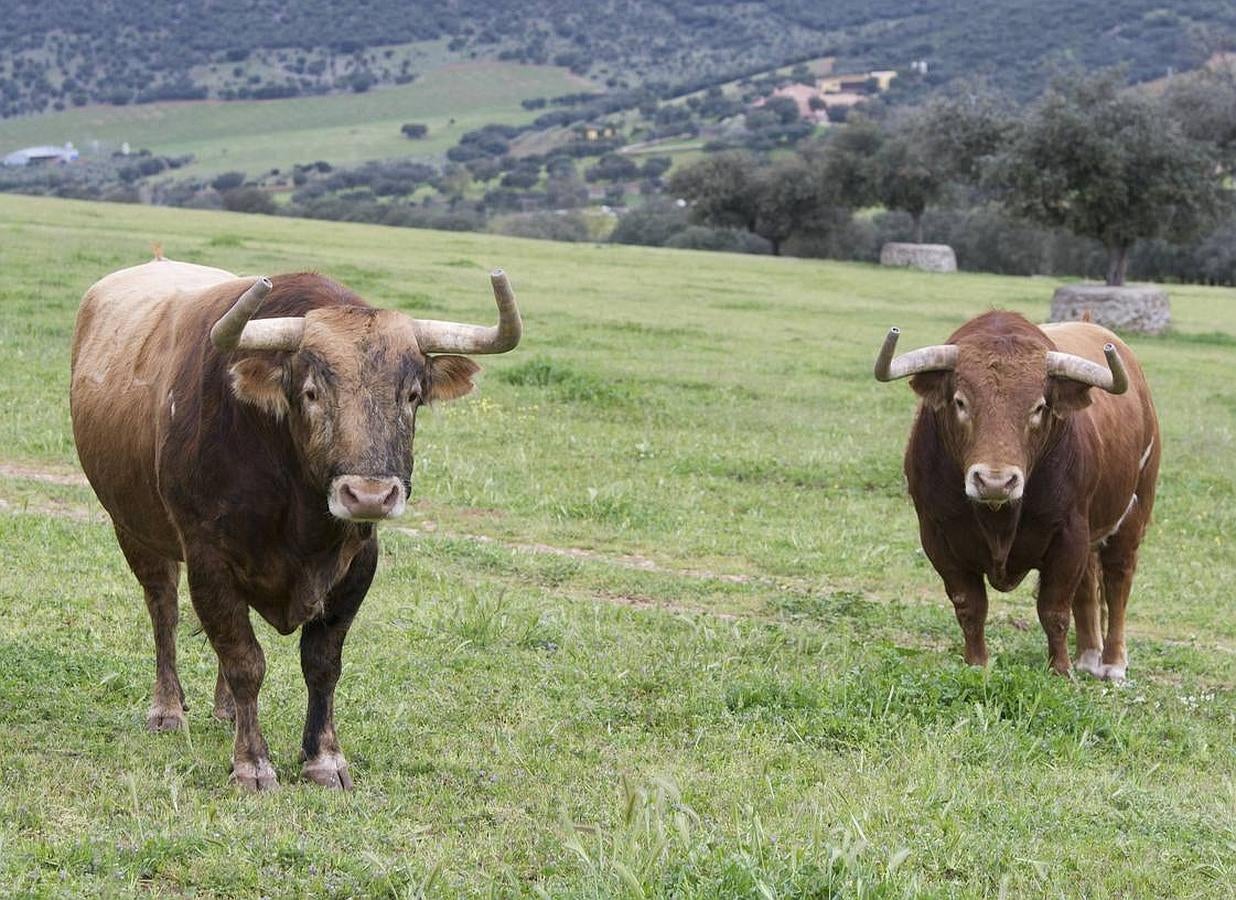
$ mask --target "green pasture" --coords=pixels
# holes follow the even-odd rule
[[[728,897],[1222,897],[1236,884],[1236,480],[1236,291],[1173,287],[1174,332],[1162,338],[1131,338],[1156,393],[1165,435],[1159,502],[1130,606],[1130,681],[1122,687],[1050,676],[1029,586],[992,599],[989,670],[965,668],[952,610],[920,548],[899,465],[915,402],[905,384],[877,385],[869,367],[888,325],[900,325],[907,345],[940,341],[965,318],[997,305],[1044,317],[1055,281],[964,274],[932,275],[826,262],[519,239],[0,196],[0,894],[17,895]],[[525,311],[526,339],[515,353],[487,360],[478,393],[420,418],[413,506],[401,525],[383,529],[380,573],[348,641],[336,717],[357,790],[341,796],[295,780],[305,697],[295,642],[259,625],[269,664],[260,713],[282,784],[274,795],[245,795],[226,785],[231,732],[209,716],[215,661],[182,597],[181,674],[191,707],[187,734],[144,733],[154,659],[146,610],[99,507],[77,476],[67,411],[68,345],[77,299],[98,276],[147,259],[154,241],[170,256],[252,273],[318,268],[384,305],[441,318],[492,320],[487,270],[507,268]]]
[[[109,154],[127,141],[133,149],[144,148],[163,155],[195,154],[196,163],[178,172],[206,175],[234,169],[254,175],[322,159],[338,165],[402,156],[440,156],[466,132],[492,122],[518,124],[539,115],[523,109],[519,101],[593,89],[591,83],[563,68],[488,61],[447,64],[427,71],[411,84],[373,89],[367,92],[260,101],[169,102],[115,107],[99,105],[39,116],[0,121],[0,155],[29,145],[73,143],[84,152],[91,152],[94,140]],[[430,137],[410,142],[399,130],[406,121],[428,124]]]

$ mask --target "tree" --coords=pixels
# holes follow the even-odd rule
[[[1236,169],[1236,64],[1229,63],[1212,68],[1176,77],[1169,84],[1163,98],[1165,112],[1180,123],[1182,129],[1190,138],[1212,144],[1229,172]]]
[[[876,160],[884,141],[884,136],[879,124],[863,116],[856,116],[842,128],[830,130],[828,140],[818,149],[824,176],[832,186],[837,196],[851,207],[859,208],[876,204],[878,175]]]
[[[934,168],[947,179],[978,184],[984,167],[1010,142],[1015,123],[1014,114],[1016,107],[1008,97],[990,88],[982,80],[963,84],[946,95],[940,95],[928,102],[917,119],[918,138],[924,154]]]
[[[691,221],[715,228],[741,228],[768,240],[774,255],[780,255],[784,241],[796,234],[817,231],[830,227],[838,212],[838,205],[828,182],[816,166],[797,153],[769,165],[760,165],[751,155],[741,152],[727,152],[713,155],[678,171],[671,178],[671,191],[689,202]]]
[[[925,145],[924,134],[929,130],[924,119],[917,116],[905,116],[891,122],[879,123],[863,117],[841,129],[825,147],[823,161],[824,176],[843,203],[856,207],[878,204],[888,209],[907,212],[912,217],[914,242],[921,243],[923,238],[922,219],[927,207],[938,200],[944,191],[947,182],[941,167],[932,160]]]
[[[825,191],[828,186],[818,170],[798,154],[780,160],[761,169],[756,180],[756,222],[751,231],[769,241],[773,255],[780,255],[784,242],[796,234],[825,230],[829,221],[829,214],[835,210],[835,205]]]
[[[939,200],[944,190],[946,182],[941,172],[928,156],[920,138],[920,130],[911,121],[887,135],[875,158],[877,197],[886,208],[904,211],[910,215],[913,223],[913,239],[915,243],[923,243],[923,215],[929,205]]]
[[[742,151],[731,151],[710,155],[693,164],[679,169],[671,176],[670,192],[690,203],[692,220],[717,227],[737,227],[754,232],[758,216],[758,186],[755,174],[757,165],[753,157]]]
[[[1123,90],[1119,74],[1110,72],[1058,82],[1033,107],[1017,130],[1010,146],[996,158],[987,179],[1011,214],[1045,225],[1063,227],[1076,234],[1101,240],[1107,251],[1107,285],[1123,285],[1131,247],[1137,239],[1163,237],[1182,239],[1192,235],[1219,210],[1224,192],[1212,148],[1191,139],[1146,96]]]

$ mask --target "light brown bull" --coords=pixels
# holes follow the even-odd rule
[[[521,321],[509,283],[499,271],[491,278],[501,321],[495,328],[415,319],[396,311],[375,309],[337,283],[315,273],[243,279],[223,270],[162,259],[108,275],[88,290],[80,308],[73,342],[71,400],[74,434],[83,469],[112,519],[119,544],[144,593],[156,636],[156,680],[148,724],[154,731],[184,727],[186,707],[176,668],[177,587],[180,563],[186,563],[192,604],[219,659],[214,715],[236,721],[232,778],[253,790],[274,787],[277,778],[257,718],[257,699],[266,666],[248,616],[252,607],[284,635],[301,627],[301,661],[309,698],[302,744],[303,776],[327,786],[351,787],[350,774],[335,733],[333,701],[345,636],[374,575],[379,551],[373,523],[402,513],[410,490],[416,412],[421,406],[467,394],[478,366],[459,353],[505,353],[520,341]]]

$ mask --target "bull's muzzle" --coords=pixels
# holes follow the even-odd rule
[[[328,494],[328,505],[331,513],[337,518],[349,521],[371,522],[400,516],[406,508],[406,496],[403,482],[397,477],[372,477],[352,475],[336,477],[332,482]]]
[[[975,464],[967,470],[965,487],[967,496],[973,500],[997,508],[1021,499],[1025,480],[1022,468],[1015,466],[995,466],[983,464]]]

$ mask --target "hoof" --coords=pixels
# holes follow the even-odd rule
[[[258,791],[272,790],[278,787],[278,783],[275,771],[268,759],[262,759],[255,762],[234,760],[230,781],[247,790]]]
[[[351,790],[353,785],[345,758],[340,753],[324,753],[313,759],[304,761],[302,768],[302,777],[325,787],[340,790]]]
[[[146,721],[146,726],[149,731],[155,733],[184,730],[186,726],[186,720],[183,708],[178,706],[163,706],[155,705],[149,710]]]
[[[1075,668],[1092,676],[1099,679],[1104,678],[1103,671],[1106,667],[1102,665],[1099,651],[1094,649],[1090,649],[1082,652],[1079,658],[1075,664]]]
[[[1121,683],[1126,679],[1127,665],[1123,663],[1118,664],[1107,664],[1102,666],[1098,677],[1114,683]]]

